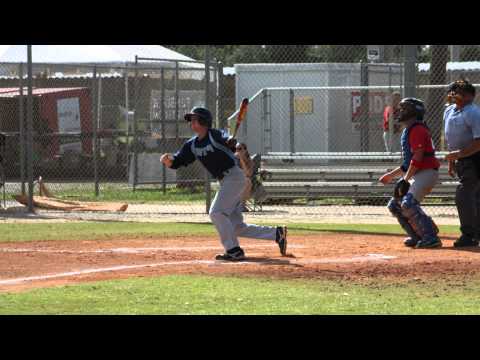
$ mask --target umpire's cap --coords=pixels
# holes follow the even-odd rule
[[[458,80],[448,85],[448,93],[452,93],[450,92],[457,93],[457,92],[470,94],[473,96],[477,95],[476,94],[476,90],[475,88],[469,81],[465,80]]]
[[[199,117],[200,120],[199,123],[211,129],[213,120],[211,112],[207,109],[202,107],[194,107],[191,111],[184,116],[184,119],[189,122],[191,121],[193,115],[194,116],[195,115]]]

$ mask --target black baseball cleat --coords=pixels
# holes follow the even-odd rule
[[[424,249],[437,248],[442,247],[442,243],[440,239],[437,237],[429,237],[431,238],[422,239],[416,244],[415,248],[420,249]]]
[[[478,239],[474,239],[470,237],[463,235],[461,237],[455,241],[453,245],[455,248],[466,247],[475,247],[479,246],[479,242]]]
[[[285,226],[281,227],[277,227],[276,242],[280,248],[280,252],[282,256],[286,256],[287,246],[287,228],[288,227]]]
[[[408,247],[415,247],[419,241],[418,239],[414,239],[410,237],[408,238],[406,238],[404,242],[404,245]]]
[[[237,247],[230,250],[229,250],[224,254],[217,255],[214,260],[221,261],[229,261],[233,262],[238,261],[242,261],[246,259],[245,255],[244,250],[239,247]]]

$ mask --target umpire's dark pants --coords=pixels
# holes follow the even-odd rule
[[[462,234],[466,237],[480,239],[480,168],[478,162],[471,158],[464,158],[456,162],[456,169],[460,182],[460,183],[456,191],[456,204],[460,221]]]

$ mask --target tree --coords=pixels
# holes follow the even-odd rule
[[[460,53],[460,61],[480,61],[480,49],[479,45],[464,45],[461,50]]]
[[[308,51],[310,46],[308,45],[265,45],[265,50],[268,62],[275,63],[299,63],[310,62],[310,59]]]
[[[403,53],[403,45],[383,45],[384,47],[384,61],[382,62],[389,63],[397,63],[401,62],[402,57]]]
[[[240,45],[235,48],[229,56],[226,56],[225,63],[223,63],[227,66],[232,66],[237,63],[261,63],[268,62],[268,58],[267,53],[265,49],[262,45]]]
[[[210,45],[211,49],[210,48],[211,57],[222,62],[224,66],[232,66],[236,63],[251,63],[268,62],[268,59],[266,55],[265,48],[260,45]],[[190,57],[196,60],[203,61],[205,57],[205,45],[165,45],[169,48],[182,54]]]
[[[431,60],[431,47],[426,45],[419,45],[418,47],[417,58],[417,62],[422,63],[429,63]]]
[[[366,45],[314,45],[310,50],[311,55],[314,59],[315,62],[327,62],[354,63],[367,60],[367,54]]]
[[[202,61],[205,53],[204,50],[205,45],[164,45],[164,46],[180,53],[183,55],[190,57],[196,60]]]

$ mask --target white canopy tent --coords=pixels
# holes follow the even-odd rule
[[[88,63],[133,63],[135,60],[135,56],[146,58],[152,58],[173,61],[184,61],[189,62],[195,60],[179,53],[159,45],[32,45],[32,59],[34,63],[65,63],[69,64]],[[26,45],[0,45],[0,62],[7,63],[15,63],[26,62],[27,58],[27,49]]]
[[[140,58],[157,59],[162,61],[152,60],[153,61],[144,60],[140,61],[141,64],[150,67],[156,67],[174,68],[176,63],[183,69],[204,69],[204,64],[191,58],[160,45],[32,45],[32,61],[35,69],[41,69],[47,64],[51,64],[50,68],[55,69],[51,74],[62,76],[66,65],[78,67],[76,74],[91,72],[91,68],[87,69],[86,65],[96,64],[102,67],[133,67],[136,57]],[[27,45],[0,45],[0,75],[7,76],[15,76],[17,67],[12,65],[27,62]],[[193,74],[184,73],[183,76],[190,78],[201,78],[205,75],[196,70]]]

